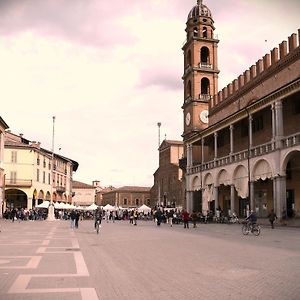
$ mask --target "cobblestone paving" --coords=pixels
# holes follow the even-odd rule
[[[201,224],[196,228],[185,229],[180,225],[175,225],[171,228],[166,223],[157,228],[152,221],[140,221],[137,226],[131,226],[126,220],[113,223],[103,223],[99,236],[93,231],[93,221],[83,221],[76,230],[69,229],[69,221],[47,221],[12,223],[0,219],[0,300],[13,300],[17,299],[28,300],[100,300],[129,299],[133,300],[166,299],[279,299],[296,300],[300,299],[300,229],[279,227],[273,230],[268,227],[263,227],[260,237],[241,235],[241,225],[211,224]]]

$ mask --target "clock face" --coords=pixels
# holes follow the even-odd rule
[[[203,110],[199,115],[201,121],[206,124],[208,123],[208,110]]]
[[[187,113],[185,119],[186,125],[188,126],[189,125],[191,121],[191,117],[190,113]]]

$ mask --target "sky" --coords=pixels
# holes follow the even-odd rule
[[[0,115],[15,134],[21,133],[29,140],[41,142],[41,147],[52,150],[52,131],[54,126],[54,148],[55,152],[79,162],[79,167],[72,179],[90,184],[95,180],[99,180],[102,186],[120,187],[125,185],[152,186],[154,173],[158,167],[158,122],[162,123],[160,130],[160,140],[182,140],[183,124],[183,83],[181,78],[183,73],[183,53],[181,49],[185,39],[185,25],[188,14],[197,1],[193,0],[134,0],[118,1],[96,0],[0,0]],[[300,0],[203,0],[211,10],[219,40],[218,53],[219,73],[219,90],[236,78],[263,56],[300,28]]]

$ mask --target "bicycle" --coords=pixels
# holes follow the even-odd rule
[[[252,233],[256,236],[260,235],[261,229],[259,225],[255,223],[253,224],[249,222],[243,222],[242,231],[243,235],[247,235],[251,232]]]
[[[96,222],[96,230],[97,234],[99,234],[99,230],[101,226],[100,224],[100,220],[98,219]]]

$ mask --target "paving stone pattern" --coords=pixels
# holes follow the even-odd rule
[[[128,299],[132,300],[165,299],[279,299],[296,300],[300,299],[300,229],[283,227],[272,229],[266,226],[262,228],[262,233],[258,238],[253,235],[243,236],[241,232],[241,225],[213,224],[201,224],[196,228],[184,229],[182,225],[169,226],[165,223],[158,227],[151,221],[140,221],[137,226],[132,226],[126,221],[118,221],[114,223],[103,223],[98,236],[93,228],[93,221],[81,221],[78,229],[71,229],[68,221],[42,221],[14,223],[0,219],[0,300],[78,300],[103,300]]]

